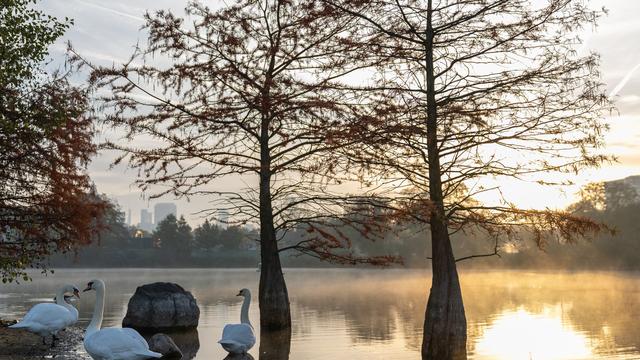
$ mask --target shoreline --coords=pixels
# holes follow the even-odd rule
[[[83,329],[77,326],[70,327],[58,334],[59,339],[54,348],[49,345],[43,345],[40,336],[21,329],[10,329],[7,327],[16,322],[11,320],[0,319],[0,358],[4,360],[22,360],[38,358],[54,358],[58,360],[91,360],[91,358],[84,350],[82,342],[83,336]],[[47,338],[47,343],[51,340]]]

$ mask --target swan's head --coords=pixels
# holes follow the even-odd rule
[[[63,289],[64,294],[73,294],[74,297],[80,298],[79,292],[80,293],[79,289],[76,286],[68,284],[64,286]]]
[[[250,289],[244,288],[239,291],[239,293],[235,296],[241,296],[246,297],[251,295],[251,294],[249,290]]]
[[[84,292],[92,290],[96,290],[100,289],[104,290],[104,288],[105,286],[103,281],[98,279],[94,279],[87,283],[87,287],[83,290]]]
[[[68,303],[72,302],[73,297],[75,297],[79,299],[80,297],[79,293],[80,293],[79,289],[76,286],[68,284],[62,287],[63,292],[64,296],[64,301]],[[54,302],[58,301],[57,300],[57,296],[53,298]],[[68,294],[73,294],[71,295],[66,295]]]

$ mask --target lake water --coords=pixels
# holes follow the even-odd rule
[[[516,271],[498,271],[492,272],[462,271],[461,278],[468,322],[468,351],[470,359],[484,360],[577,359],[640,359],[640,274],[616,272],[540,273]],[[290,360],[334,359],[420,359],[421,332],[430,274],[421,270],[285,269],[291,302],[293,324]],[[138,269],[92,270],[60,270],[45,278],[35,275],[32,283],[0,285],[0,318],[19,318],[35,303],[49,301],[60,284],[71,282],[82,288],[93,278],[102,278],[107,283],[107,301],[104,326],[119,326],[125,313],[128,300],[138,285],[158,281],[176,282],[194,294],[200,307],[201,315],[197,335],[199,346],[195,359],[222,359],[227,355],[217,343],[225,323],[239,323],[241,298],[235,296],[240,288],[250,288],[256,300],[259,274],[253,269],[234,270],[220,269],[177,269],[156,270]],[[83,293],[79,306],[82,325],[88,324],[95,297],[93,293]],[[258,303],[252,303],[250,317],[253,324],[259,324]],[[250,352],[257,360],[259,347],[257,343]]]

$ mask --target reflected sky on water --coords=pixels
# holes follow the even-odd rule
[[[640,329],[635,322],[640,316],[640,274],[608,272],[554,273],[539,273],[516,271],[477,272],[463,270],[461,278],[468,321],[468,351],[471,359],[491,360],[570,359],[640,359]],[[421,270],[285,269],[291,300],[293,324],[289,359],[418,359],[419,355],[425,306],[430,274]],[[256,300],[259,274],[254,269],[234,270],[211,269],[167,270],[116,269],[110,270],[60,270],[46,278],[34,276],[34,282],[17,285],[0,285],[0,318],[19,318],[35,303],[51,298],[59,284],[70,282],[82,287],[92,278],[103,278],[107,285],[107,300],[104,326],[119,326],[125,313],[128,300],[138,285],[158,281],[176,282],[194,294],[202,311],[197,333],[184,335],[198,338],[185,341],[194,349],[195,359],[224,359],[227,355],[217,343],[225,323],[239,323],[241,299],[235,296],[240,288],[250,288]],[[267,338],[261,348],[259,343],[249,353],[257,360],[263,351],[262,359],[282,359],[284,355],[273,348],[284,348],[282,336]],[[86,325],[90,319],[94,298],[94,293],[84,293],[79,304],[81,324]],[[250,311],[252,324],[259,325],[258,305],[253,302]]]

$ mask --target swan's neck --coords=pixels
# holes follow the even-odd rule
[[[104,288],[101,287],[96,290],[96,300],[93,314],[92,319],[86,330],[85,338],[95,332],[99,331],[101,328],[103,317],[104,307],[105,293]]]
[[[73,305],[68,303],[65,300],[64,304],[60,304],[63,306],[72,313],[77,312],[77,310]]]
[[[241,320],[240,320],[242,324],[246,324],[251,325],[250,320],[249,322],[249,317],[248,313],[251,300],[251,295],[245,295],[243,303],[241,309]]]
[[[64,307],[68,310],[73,313],[78,310],[74,307],[74,306],[68,303],[64,300],[65,298],[64,292],[61,288],[56,295],[56,304],[57,304]],[[62,297],[62,301],[60,300]]]
[[[68,305],[70,305],[64,300],[65,296],[65,292],[62,288],[57,291],[55,300],[56,304],[64,307],[68,309]]]

